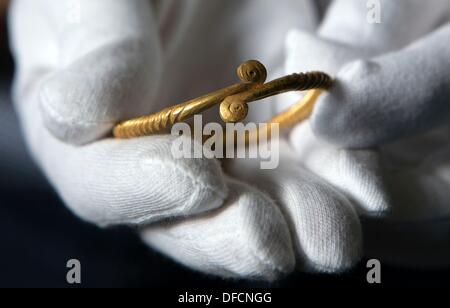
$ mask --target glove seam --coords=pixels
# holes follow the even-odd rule
[[[53,120],[59,124],[70,126],[75,126],[90,127],[98,125],[113,125],[116,121],[110,120],[87,121],[80,120],[73,117],[66,117],[61,115],[52,105],[47,102],[46,97],[45,91],[43,91],[44,100],[41,104],[41,108],[42,112],[47,113]]]

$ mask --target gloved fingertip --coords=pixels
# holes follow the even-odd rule
[[[43,122],[47,130],[56,138],[64,142],[76,145],[80,145],[88,143],[101,137],[109,133],[113,126],[113,122],[99,122],[86,120],[85,111],[81,108],[71,108],[75,103],[69,102],[86,98],[73,96],[68,93],[73,93],[71,88],[76,87],[76,84],[68,85],[63,81],[58,79],[50,79],[42,86],[40,94],[40,109]],[[93,109],[86,112],[95,112]]]
[[[154,210],[153,216],[150,220],[157,220],[158,216],[171,217],[188,217],[206,212],[218,208],[223,205],[229,193],[229,189],[225,181],[221,167],[218,161],[214,159],[198,159],[190,158],[168,159],[171,155],[170,150],[170,137],[163,141],[156,141],[151,152],[145,154],[140,160],[139,165],[144,177],[148,176],[147,182],[150,187],[149,191],[152,191],[158,195],[157,200],[161,200],[159,204],[152,200],[149,204],[142,202],[150,211]],[[165,208],[161,207],[161,204],[166,204]],[[193,146],[201,146],[196,144]]]
[[[54,136],[66,142],[77,144],[84,144],[99,138],[110,132],[114,124],[121,120],[136,117],[148,113],[159,81],[160,67],[158,60],[158,49],[146,43],[144,39],[135,38],[107,44],[90,52],[63,69],[55,73],[44,81],[40,90],[40,104],[46,126]]]
[[[75,149],[66,146],[62,148],[68,152],[74,152],[63,166],[64,170],[59,175],[59,190],[70,208],[81,217],[86,220],[102,226],[118,225],[123,224],[137,226],[146,225],[164,220],[185,218],[219,208],[228,196],[228,187],[225,181],[220,164],[214,159],[173,158],[171,146],[174,138],[160,135],[124,140],[106,139]]]

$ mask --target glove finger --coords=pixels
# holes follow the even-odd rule
[[[53,137],[44,127],[37,113],[37,104],[30,103],[19,114],[31,150],[58,193],[69,207],[85,220],[101,225],[124,224],[144,224],[163,219],[194,214],[219,207],[228,194],[220,166],[216,160],[183,158],[175,159],[172,153],[173,136],[154,136],[127,140],[107,139],[79,147],[64,143]],[[192,153],[202,145],[193,143]]]
[[[343,271],[353,266],[361,258],[362,235],[360,223],[356,213],[348,200],[321,179],[304,169],[299,167],[296,161],[290,157],[292,151],[285,143],[280,149],[283,154],[281,158],[281,165],[275,170],[263,170],[259,168],[259,163],[255,160],[239,160],[229,166],[227,171],[236,176],[252,183],[258,188],[267,193],[275,200],[280,207],[289,224],[300,269],[305,270],[331,273]]]
[[[450,74],[450,63],[449,59],[450,47],[447,43],[450,36],[450,23],[434,33],[402,50],[367,61],[356,61],[343,68],[338,75],[336,85],[330,92],[319,100],[313,113],[311,125],[315,133],[320,137],[337,144],[349,147],[368,147],[424,131],[445,123],[449,120],[450,106],[447,101],[450,94]]]
[[[52,183],[66,204],[83,219],[102,225],[123,224],[145,224],[163,219],[200,213],[221,206],[227,194],[227,187],[223,181],[220,166],[215,160],[197,159],[183,159],[175,160],[171,158],[171,139],[167,137],[149,137],[126,141],[104,140],[82,148],[67,146],[47,136],[49,140],[43,144],[48,149],[41,157],[43,166]]]
[[[304,166],[330,183],[342,192],[344,192],[353,203],[360,214],[371,216],[379,216],[384,214],[389,211],[391,204],[382,170],[380,155],[374,150],[350,150],[338,148],[324,141],[318,139],[313,133],[309,122],[304,122],[297,126],[290,134],[290,141],[298,156]]]
[[[107,134],[118,120],[140,115],[150,110],[149,106],[159,78],[160,70],[159,47],[150,4],[146,1],[134,0],[130,1],[80,0],[78,5],[80,10],[80,22],[70,22],[62,17],[68,14],[67,1],[51,1],[48,5],[47,32],[51,31],[55,39],[47,45],[38,45],[37,54],[46,53],[47,49],[56,49],[56,57],[58,61],[54,67],[43,74],[42,63],[36,62],[33,67],[24,66],[30,62],[27,57],[32,47],[21,44],[14,49],[19,50],[26,48],[27,52],[21,51],[17,58],[21,68],[19,75],[32,75],[36,69],[45,79],[41,84],[40,102],[45,124],[53,135],[64,141],[76,144],[84,144]],[[20,36],[20,30],[29,26],[26,21],[22,21],[22,12],[26,8],[20,8],[20,3],[13,14],[13,18],[19,26],[13,28],[14,35]],[[26,87],[19,84],[20,89]]]
[[[211,274],[232,278],[245,278],[273,280],[292,271],[295,263],[295,259],[289,232],[285,221],[281,213],[271,200],[256,190],[243,183],[229,179],[228,182],[230,193],[225,205],[220,209],[198,217],[176,222],[171,222],[157,226],[148,227],[142,230],[142,237],[146,243],[188,267]]]

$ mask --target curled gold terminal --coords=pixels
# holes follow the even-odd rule
[[[237,98],[230,96],[225,99],[220,105],[220,113],[221,119],[225,122],[230,122],[234,123],[242,121],[247,117],[249,108],[247,103]]]
[[[263,64],[255,60],[249,60],[240,65],[237,70],[237,75],[242,82],[171,107],[166,108],[156,113],[122,122],[114,127],[113,134],[115,138],[131,138],[160,133],[176,123],[184,121],[212,107],[220,104],[220,116],[224,122],[239,122],[244,120],[248,113],[248,103],[290,91],[300,91],[311,90],[302,100],[292,106],[287,110],[275,116],[267,122],[272,123],[279,123],[281,128],[287,128],[307,118],[312,111],[314,104],[322,90],[330,89],[333,79],[323,72],[313,72],[288,75],[266,83],[267,71]]]
[[[267,77],[267,71],[264,65],[258,61],[256,60],[250,60],[243,63],[239,66],[237,70],[237,74],[240,80],[244,82],[249,82],[254,83],[261,84],[265,82]]]

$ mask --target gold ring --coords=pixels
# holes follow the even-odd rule
[[[223,121],[235,123],[244,120],[248,113],[248,103],[290,91],[301,91],[310,90],[305,97],[285,111],[273,117],[267,123],[278,123],[281,129],[286,129],[308,117],[311,113],[315,102],[322,91],[330,88],[333,82],[330,76],[322,72],[312,72],[288,75],[266,83],[267,71],[264,65],[253,59],[240,65],[237,70],[237,75],[242,82],[183,103],[170,107],[149,115],[125,121],[116,125],[112,131],[115,138],[131,138],[161,133],[176,123],[184,121],[215,106],[220,104],[220,115]]]

